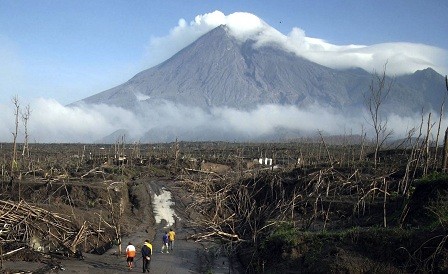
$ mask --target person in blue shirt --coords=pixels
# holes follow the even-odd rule
[[[161,252],[162,254],[165,248],[167,254],[168,252],[169,254],[168,245],[169,240],[168,235],[168,231],[167,233],[166,231],[162,237],[162,247]]]

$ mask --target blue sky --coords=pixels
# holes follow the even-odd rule
[[[295,27],[302,29],[308,37],[319,38],[336,45],[370,45],[388,42],[403,42],[420,43],[448,50],[448,1],[443,0],[385,1],[343,1],[338,0],[326,1],[238,1],[234,0],[218,1],[195,0],[181,1],[154,0],[150,1],[68,1],[0,0],[0,103],[9,103],[12,96],[18,95],[24,102],[39,97],[55,99],[62,104],[68,104],[117,85],[127,80],[138,72],[153,65],[149,47],[151,39],[167,36],[182,17],[188,23],[197,16],[218,10],[227,15],[239,11],[252,13],[283,34],[287,34]]]
[[[304,110],[293,107],[269,106],[250,112],[228,109],[218,109],[212,114],[188,108],[175,108],[153,110],[160,119],[143,120],[136,114],[125,110],[103,105],[72,108],[67,105],[125,82],[139,72],[165,60],[209,30],[221,24],[227,24],[236,38],[245,40],[247,34],[260,43],[273,42],[298,55],[325,66],[336,68],[358,66],[368,71],[381,70],[387,60],[389,74],[397,75],[431,67],[443,75],[448,74],[448,0],[371,0],[367,1],[351,0],[306,1],[298,0],[224,0],[110,0],[106,1],[70,0],[0,0],[0,120],[6,122],[0,129],[0,142],[10,141],[14,125],[12,98],[17,95],[22,107],[29,104],[32,112],[28,127],[32,139],[38,142],[93,142],[119,129],[126,128],[138,135],[154,127],[168,125],[185,126],[194,122],[201,126],[203,121],[212,121],[224,128],[247,131],[254,134],[270,132],[279,126],[308,131],[316,130],[316,125],[333,134],[343,134],[347,128],[357,133],[365,121],[364,117],[345,117],[335,115],[319,108]],[[405,135],[407,130],[418,124],[421,118],[419,113],[416,117],[391,117],[390,122],[395,132]],[[185,117],[195,117],[194,121],[185,121]],[[271,119],[273,111],[279,115]],[[23,132],[19,132],[19,138],[23,139]]]

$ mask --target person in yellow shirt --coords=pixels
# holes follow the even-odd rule
[[[134,258],[136,254],[136,249],[134,245],[130,242],[129,242],[127,247],[126,248],[126,255],[127,259],[126,260],[129,268],[131,271],[134,266]]]
[[[172,252],[173,250],[174,243],[175,237],[175,233],[171,227],[170,230],[168,233],[168,243],[169,249],[171,249]]]

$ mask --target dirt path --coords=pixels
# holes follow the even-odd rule
[[[151,273],[159,274],[164,273],[198,273],[197,256],[197,250],[202,249],[202,245],[187,240],[188,234],[188,230],[185,224],[185,207],[179,200],[175,199],[170,186],[172,182],[153,181],[148,184],[150,188],[151,198],[156,221],[155,228],[155,234],[152,240],[153,249],[153,253],[151,265]],[[173,251],[169,253],[161,253],[162,241],[162,235],[171,228],[177,233]],[[138,271],[141,271],[141,259],[137,263]],[[173,194],[168,196],[164,194]],[[170,198],[170,200],[163,200]]]
[[[178,187],[172,182],[163,182],[157,181],[150,183],[152,201],[167,202],[156,198],[156,195],[162,196],[164,192],[168,191],[171,195],[171,206],[174,222],[170,224],[169,220],[160,219],[162,221],[156,224],[157,228],[153,243],[154,250],[153,259],[151,265],[151,273],[201,273],[200,270],[204,269],[204,265],[198,265],[203,263],[200,257],[204,248],[202,244],[189,240],[188,237],[192,232],[186,221],[188,217],[186,212],[185,203],[188,196],[182,189]],[[172,227],[176,233],[176,240],[174,246],[174,250],[169,253],[161,253],[162,241],[162,235]],[[227,258],[224,263],[219,262],[220,267],[213,267],[213,273],[229,273]],[[157,205],[152,207],[156,209]],[[158,219],[156,215],[156,220]]]

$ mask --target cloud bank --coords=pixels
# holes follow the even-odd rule
[[[367,45],[335,45],[318,38],[307,37],[304,30],[297,28],[292,29],[286,36],[270,26],[253,14],[242,12],[238,12],[226,15],[219,11],[196,16],[194,20],[189,23],[184,19],[180,19],[178,25],[172,29],[166,37],[153,37],[148,48],[148,64],[153,66],[167,59],[185,47],[210,30],[220,25],[226,25],[234,37],[242,41],[249,39],[255,39],[257,47],[266,44],[276,44],[283,48],[309,60],[328,67],[340,69],[355,67],[360,67],[370,72],[374,70],[382,71],[384,64],[388,61],[388,74],[393,75],[398,75],[410,73],[430,67],[442,74],[448,74],[448,54],[446,50],[427,45],[402,42]]]
[[[40,99],[31,103],[31,114],[28,126],[29,142],[46,143],[94,143],[106,136],[120,129],[127,130],[126,140],[141,140],[147,131],[168,128],[175,128],[179,134],[170,139],[163,141],[172,142],[177,137],[181,140],[185,140],[183,132],[194,132],[198,129],[207,129],[195,132],[202,135],[190,140],[212,140],[216,133],[227,136],[228,140],[237,140],[241,135],[253,139],[257,139],[263,136],[271,136],[281,130],[301,133],[293,137],[310,136],[317,137],[317,131],[321,130],[326,135],[362,134],[364,132],[371,133],[371,128],[368,124],[367,113],[357,116],[346,114],[338,113],[328,108],[323,108],[316,105],[303,109],[292,106],[264,105],[250,111],[243,111],[230,108],[215,108],[208,112],[193,108],[167,103],[153,109],[148,113],[135,114],[121,108],[102,105],[86,105],[75,107],[66,107],[51,99]],[[388,127],[394,130],[393,138],[405,138],[409,129],[420,126],[421,118],[419,113],[413,117],[400,117],[395,115],[388,117]],[[12,133],[14,129],[14,119],[12,106],[1,106],[0,119],[4,122],[4,126],[0,128],[0,142],[12,142]],[[24,142],[23,133],[24,129],[21,123],[19,130],[18,142]],[[441,128],[447,127],[448,123],[444,120]],[[433,116],[433,122],[439,118]]]

